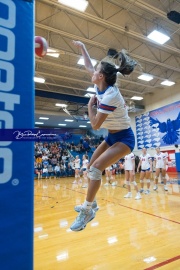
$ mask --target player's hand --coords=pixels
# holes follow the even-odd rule
[[[95,95],[91,97],[89,101],[88,106],[92,107],[92,106],[97,104],[97,99],[96,95]]]
[[[78,48],[83,48],[84,47],[84,43],[83,43],[80,41],[73,41],[75,40],[72,41],[73,45],[74,45]]]

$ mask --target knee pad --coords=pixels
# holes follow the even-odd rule
[[[147,179],[146,182],[149,183],[150,183],[150,179]]]
[[[140,183],[144,183],[144,180],[140,180]]]
[[[155,179],[156,180],[159,178],[156,176]]]
[[[126,181],[128,180],[125,181],[126,185],[130,185],[130,181]]]
[[[90,180],[101,180],[102,174],[102,172],[98,169],[92,166],[91,165],[89,172],[88,177],[89,175]]]
[[[106,177],[107,182],[109,179],[109,177]]]
[[[138,186],[137,185],[136,181],[134,181],[132,182],[134,186]]]

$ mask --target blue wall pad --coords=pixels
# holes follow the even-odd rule
[[[34,82],[33,84],[34,71],[34,1],[18,0],[0,0],[0,133],[2,129],[25,128],[34,128]],[[0,141],[0,269],[5,270],[28,270],[33,269],[33,173],[33,142],[22,142]]]

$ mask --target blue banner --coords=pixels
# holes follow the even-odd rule
[[[33,1],[19,0],[0,0],[0,130],[5,129],[28,129],[34,127],[34,84],[33,80],[34,76],[34,6]],[[33,153],[33,142],[23,142],[18,144],[11,140],[9,141],[0,141],[0,269],[5,270],[24,269],[29,270],[33,270]]]
[[[135,117],[136,123],[137,143],[138,149],[142,149],[144,147],[148,148],[155,147],[167,146],[175,144],[180,144],[180,101],[176,102],[168,105],[146,113]]]

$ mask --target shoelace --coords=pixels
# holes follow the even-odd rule
[[[84,220],[83,221],[85,220],[85,215],[86,217],[87,210],[81,209],[81,211],[77,218],[75,219],[78,221]]]

